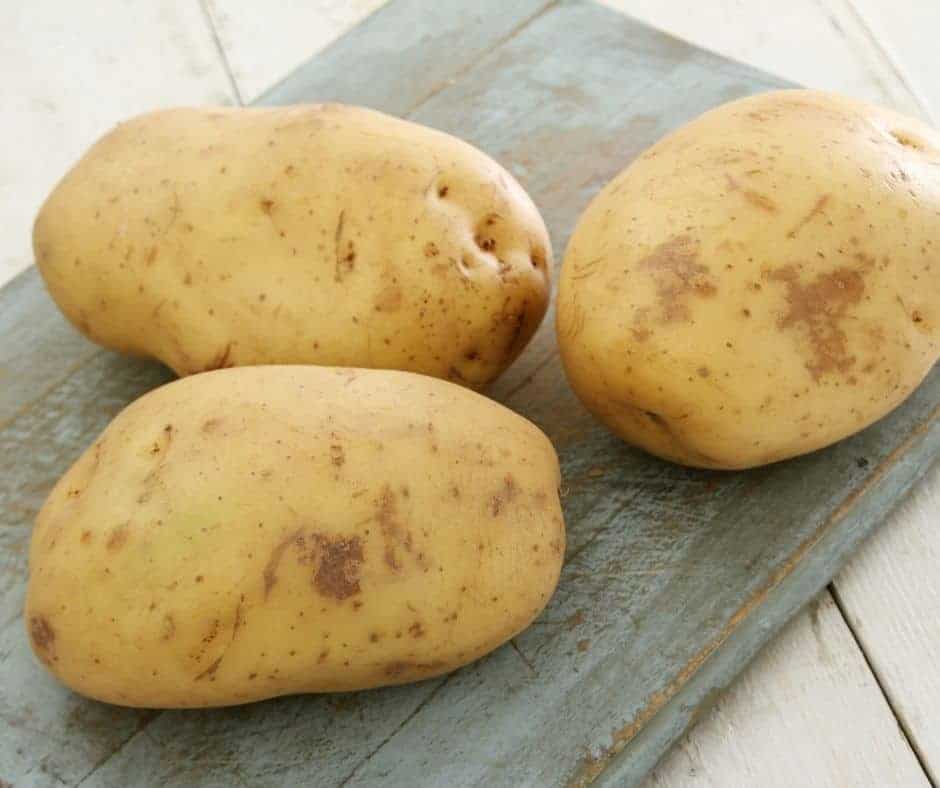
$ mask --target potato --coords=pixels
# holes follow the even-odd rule
[[[313,364],[411,370],[479,387],[497,377],[522,350],[543,318],[549,295],[550,244],[543,221],[531,200],[511,175],[484,154],[449,135],[365,109],[333,104],[278,108],[175,109],[142,116],[125,123],[98,142],[56,188],[39,213],[34,230],[35,258],[52,296],[69,319],[92,340],[122,352],[156,358],[181,375],[234,365]]]
[[[558,579],[564,548],[557,456],[547,438],[530,422],[480,395],[452,384],[411,373],[295,366],[234,368],[185,378],[153,391],[126,408],[60,480],[38,516],[31,547],[25,619],[33,650],[61,681],[84,695],[125,706],[196,707],[242,703],[284,694],[358,689],[425,679],[454,669],[492,650],[528,625],[548,601]]]
[[[566,253],[559,285],[557,331],[564,366],[573,388],[591,411],[622,438],[670,461],[710,468],[742,468],[772,462],[821,448],[867,426],[906,399],[937,360],[940,303],[940,134],[915,120],[837,96],[808,91],[780,91],[736,101],[706,113],[653,146],[604,188],[581,216]]]

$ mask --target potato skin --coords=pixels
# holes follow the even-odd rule
[[[281,108],[173,109],[133,118],[100,140],[59,184],[38,214],[33,233],[36,261],[52,296],[69,319],[90,339],[122,352],[156,358],[182,375],[228,366],[295,363],[411,370],[480,388],[513,362],[539,325],[548,304],[551,249],[544,223],[529,197],[509,173],[484,154],[452,136],[370,110],[344,105],[300,105]]]
[[[126,408],[55,486],[38,517],[31,546],[25,621],[37,657],[64,683],[86,696],[126,706],[197,707],[235,704],[284,694],[352,690],[420,680],[452,670],[492,650],[528,625],[548,601],[559,576],[566,539],[558,495],[559,467],[550,441],[530,422],[478,394],[433,378],[400,372],[293,366],[228,369],[185,378],[153,391]]]
[[[781,91],[749,97],[712,110],[657,143],[609,183],[582,214],[567,250],[559,283],[557,335],[568,380],[587,407],[621,437],[663,458],[693,466],[734,469],[760,465],[818,449],[864,428],[904,401],[937,360],[940,297],[940,134],[915,120],[838,96],[810,91]]]

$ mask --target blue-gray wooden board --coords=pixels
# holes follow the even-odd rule
[[[55,480],[123,405],[169,377],[163,369],[98,349],[74,334],[48,299],[34,270],[0,293],[0,784],[116,786],[260,785],[541,786],[636,783],[784,621],[824,585],[850,552],[938,455],[940,375],[936,369],[901,408],[861,434],[812,456],[744,473],[701,472],[666,464],[625,446],[592,420],[566,386],[555,349],[550,317],[524,356],[489,392],[545,428],[562,459],[569,546],[559,590],[539,620],[511,644],[450,676],[407,687],[342,695],[291,697],[225,710],[158,712],[117,708],[82,699],[58,685],[32,660],[20,620],[31,521]],[[590,2],[395,0],[271,91],[261,103],[333,100],[364,104],[444,129],[476,144],[514,171],[543,210],[559,258],[578,214],[602,184],[662,134],[712,106],[743,95],[780,86],[777,80],[679,42]]]

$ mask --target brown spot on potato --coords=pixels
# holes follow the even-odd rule
[[[341,444],[332,444],[330,447],[330,453],[331,463],[338,468],[343,466],[345,462],[345,453]]]
[[[792,239],[810,222],[817,217],[823,214],[831,196],[830,194],[823,194],[817,200],[809,212],[787,233],[787,237]]]
[[[699,377],[704,378],[708,378],[710,375],[710,369],[706,366],[702,366],[697,369],[697,373]]]
[[[30,637],[34,650],[41,661],[49,665],[55,658],[54,652],[55,646],[55,633],[53,629],[46,618],[42,616],[31,616],[29,622],[29,631]]]
[[[346,538],[329,536],[322,534],[312,534],[319,556],[318,566],[314,578],[314,586],[321,595],[340,600],[344,600],[360,592],[359,569],[363,559],[363,551],[361,541],[358,537]]]
[[[661,321],[665,323],[686,322],[691,319],[691,311],[688,302],[689,296],[712,297],[718,292],[709,268],[697,261],[699,250],[698,243],[688,235],[679,235],[659,245],[637,263],[637,268],[650,274],[655,285]],[[640,325],[636,328],[642,332],[644,326]],[[639,309],[636,316],[641,317]]]
[[[80,539],[81,544],[87,545],[91,543],[93,536],[91,531],[86,530],[82,532]]]
[[[415,622],[408,627],[408,632],[413,638],[417,639],[423,637],[426,633],[423,625],[419,622]]]
[[[378,294],[373,304],[374,311],[387,312],[397,312],[401,307],[403,299],[403,293],[401,287],[396,284],[391,284],[384,287]]]
[[[171,639],[176,634],[176,627],[174,618],[169,614],[165,614],[163,618],[161,639],[165,641]]]
[[[857,270],[841,267],[832,272],[818,274],[812,282],[804,284],[796,268],[790,265],[765,273],[765,278],[771,281],[783,283],[786,287],[785,299],[789,310],[778,319],[777,324],[781,330],[800,325],[808,335],[812,356],[804,364],[815,382],[828,373],[847,374],[857,359],[849,351],[847,336],[841,326],[841,322],[849,317],[850,308],[861,301],[865,288],[864,276]]]
[[[128,529],[128,524],[124,524],[114,529],[111,533],[106,543],[106,548],[110,551],[116,551],[120,549],[124,546],[128,539],[129,534]]]
[[[441,661],[433,661],[424,663],[407,661],[394,661],[386,664],[382,672],[389,678],[396,678],[405,675],[412,675],[418,673],[427,673],[437,671],[444,667],[445,663]]]
[[[152,265],[158,257],[159,251],[158,247],[155,245],[149,249],[145,259],[145,264],[148,266]]]
[[[201,429],[203,432],[210,433],[215,431],[222,423],[222,419],[219,417],[213,417],[206,420],[202,425]]]
[[[274,209],[276,205],[275,201],[267,198],[260,200],[259,204],[262,212],[269,216],[273,214]]]
[[[424,248],[424,252],[425,256],[430,258],[435,257],[439,255],[439,250],[437,246],[433,241],[429,241]]]
[[[439,198],[445,198],[448,194],[450,188],[446,185],[442,185],[438,187],[437,193]]]
[[[503,485],[499,492],[491,498],[490,507],[491,513],[493,517],[498,516],[503,509],[504,505],[511,501],[515,496],[517,491],[517,487],[514,479],[511,474],[507,473],[503,481]]]

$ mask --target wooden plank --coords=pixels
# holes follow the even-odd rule
[[[784,4],[770,0],[743,3],[739,0],[718,0],[708,3],[665,3],[658,0],[599,0],[606,4],[694,44],[775,74],[796,84],[844,93],[913,114],[921,112],[918,100],[897,77],[894,67],[875,42],[848,0],[834,0],[824,3],[813,0],[790,0]],[[895,6],[884,6],[884,11],[902,19]],[[911,32],[931,27],[911,27]],[[919,0],[909,0],[911,6]]]
[[[252,727],[237,721],[207,737],[205,728],[225,714],[207,712],[188,728],[171,722],[182,715],[161,715],[105,762],[80,761],[91,784],[147,777],[148,782],[232,784],[282,739],[302,737],[311,726],[322,732],[315,761],[318,769],[337,752],[349,766],[347,785],[368,784],[376,778],[404,784],[530,782],[550,785],[593,776],[626,752],[645,722],[651,731],[663,708],[678,732],[689,722],[669,702],[684,696],[701,705],[702,676],[728,681],[741,660],[780,624],[790,608],[775,602],[789,588],[787,599],[805,600],[891,502],[922,470],[922,456],[937,450],[936,409],[940,377],[933,374],[906,406],[870,430],[824,453],[745,474],[701,473],[664,464],[631,450],[590,420],[565,386],[555,357],[549,351],[507,397],[549,431],[560,449],[568,490],[565,502],[571,537],[563,584],[539,624],[511,646],[431,687],[423,685],[395,690],[394,720],[380,741],[320,722],[333,714],[321,697],[272,702],[264,726],[280,735],[250,750]],[[486,111],[462,115],[471,99],[485,110],[508,88],[503,71],[513,72],[517,103],[503,120],[526,134],[525,118],[554,102],[543,121],[557,132],[530,137],[531,152],[522,162],[537,202],[554,207],[564,228],[574,220],[560,214],[585,196],[555,197],[583,179],[601,178],[667,128],[698,112],[703,94],[717,101],[771,84],[765,78],[651,33],[641,26],[586,4],[566,3],[551,7],[425,104],[417,114],[466,125],[461,131],[490,151],[502,143],[479,136],[492,120]],[[161,371],[101,353],[47,392],[22,392],[33,404],[0,430],[7,445],[45,447],[2,469],[15,529],[25,529],[50,480],[64,468],[108,415],[92,405],[96,387],[116,386],[114,400],[133,395],[160,379]],[[622,148],[600,148],[592,157],[563,155],[576,149],[574,134],[590,144],[595,120],[610,140],[628,140]],[[284,784],[310,779],[309,751],[300,749],[276,776]],[[100,752],[114,737],[83,725],[72,735],[85,752]],[[24,771],[24,755],[0,740],[0,762]],[[358,719],[371,720],[370,712],[389,692],[363,693]],[[81,778],[76,763],[50,761],[68,783]],[[62,714],[52,705],[40,728],[61,733]],[[658,738],[634,760],[656,758],[670,738]],[[7,691],[0,706],[16,715],[23,703]],[[282,85],[282,98],[299,99],[310,79],[300,76],[297,95]],[[632,102],[606,106],[623,98],[623,87],[634,88]],[[28,648],[21,637],[10,640],[10,652]],[[641,108],[655,109],[655,117],[636,120]],[[750,626],[755,633],[743,646],[738,637]],[[174,764],[192,764],[182,776]],[[528,83],[532,73],[548,84]],[[582,122],[568,126],[574,113]]]
[[[847,786],[930,786],[831,597],[826,593],[803,612],[760,654],[696,726],[651,774],[644,788],[690,788],[735,785],[768,788],[843,788]],[[814,703],[800,702],[809,695]]]
[[[938,461],[930,473],[892,516],[887,526],[874,535],[870,543],[852,559],[836,579],[834,586],[840,605],[902,724],[910,737],[935,785],[940,783],[940,679],[936,666],[936,656],[940,651],[940,629],[937,612],[940,602],[940,580],[936,568],[940,563],[940,465]]]
[[[355,29],[355,35],[340,39],[317,58],[262,95],[256,103],[266,105],[290,103],[301,99],[307,101],[339,101],[357,104],[403,116],[429,97],[449,84],[486,54],[548,8],[557,0],[518,0],[508,3],[497,0],[479,0],[473,3],[450,0],[428,3],[423,0],[397,0],[384,6]]]
[[[249,103],[295,68],[334,41],[352,27],[384,4],[387,0],[317,0],[313,2],[291,2],[259,3],[252,0],[204,0],[242,101]]]
[[[38,207],[54,184],[90,144],[115,123],[131,115],[161,106],[232,102],[226,75],[220,66],[210,30],[197,4],[166,1],[147,3],[110,3],[98,13],[68,13],[57,0],[36,0],[30,3],[0,2],[0,29],[5,32],[0,54],[0,104],[4,109],[4,132],[8,142],[0,156],[0,202],[4,210],[5,232],[0,240],[0,281],[4,281],[32,263],[29,230]]]

